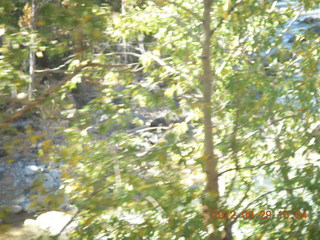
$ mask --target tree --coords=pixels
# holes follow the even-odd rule
[[[205,137],[204,142],[204,170],[206,174],[206,190],[208,193],[211,201],[205,202],[207,219],[210,219],[210,213],[217,210],[219,207],[217,199],[219,198],[218,178],[217,173],[217,159],[215,155],[214,150],[212,120],[212,85],[216,85],[213,74],[213,71],[211,65],[211,37],[213,33],[211,26],[211,14],[213,2],[212,0],[202,2],[204,11],[203,15],[203,19],[204,39],[202,45],[202,64],[203,76],[202,81],[203,95],[204,133]],[[217,239],[217,236],[213,233],[211,237],[213,239]],[[218,227],[217,223],[214,227]]]
[[[319,235],[316,212],[319,208],[317,183],[320,177],[318,163],[318,106],[319,72],[318,65],[319,37],[308,32],[289,48],[283,45],[282,37],[290,27],[290,19],[295,19],[297,12],[296,6],[279,10],[274,2],[268,1],[156,1],[119,1],[104,3],[93,1],[54,1],[44,4],[38,11],[37,52],[41,52],[49,60],[45,68],[35,70],[36,76],[42,74],[34,101],[27,102],[24,108],[0,124],[3,127],[46,100],[53,93],[59,96],[53,100],[58,107],[55,117],[68,119],[68,127],[64,131],[67,144],[61,144],[59,152],[51,152],[51,160],[64,162],[63,173],[66,184],[66,193],[79,210],[76,216],[80,218],[80,230],[74,235],[75,239],[103,238],[108,239],[233,239],[237,234],[239,239],[313,239]],[[1,89],[5,100],[18,101],[16,96],[8,96],[14,87],[19,92],[26,92],[27,72],[19,70],[27,56],[26,49],[14,48],[12,42],[24,45],[23,30],[8,20],[5,26],[2,63],[4,83]],[[66,97],[69,91],[80,92],[83,86],[94,90],[84,102],[84,94],[78,95],[81,102],[73,112],[69,109],[73,107]],[[300,1],[300,8],[314,9],[317,4],[313,1]],[[50,82],[49,73],[58,79],[45,90],[41,82]],[[22,53],[20,58],[11,53],[15,51]]]

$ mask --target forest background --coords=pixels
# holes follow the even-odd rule
[[[10,162],[10,153],[23,146],[26,152],[33,150],[41,161],[58,164],[61,174],[61,185],[59,190],[41,202],[35,201],[34,206],[55,209],[67,198],[78,209],[76,216],[79,226],[71,237],[78,239],[319,239],[320,175],[319,143],[320,139],[319,110],[319,67],[320,19],[312,18],[301,24],[312,24],[313,28],[295,35],[286,45],[283,37],[302,12],[317,9],[319,1],[301,0],[279,8],[281,1],[231,0],[176,1],[162,0],[63,0],[2,0],[0,4],[0,67],[1,135],[5,136],[21,134],[22,140],[13,142],[2,141],[4,160]],[[23,119],[30,119],[30,124],[19,129],[16,124]],[[33,184],[39,195],[42,184]]]

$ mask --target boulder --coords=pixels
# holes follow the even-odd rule
[[[311,27],[308,31],[310,33],[315,33],[319,35],[320,37],[320,25],[316,25],[318,26]]]
[[[34,165],[29,165],[31,166],[26,166],[24,170],[24,172],[26,176],[31,175],[32,175],[36,174],[39,170],[39,169],[38,167]]]
[[[59,234],[62,229],[67,225],[72,218],[72,215],[63,212],[57,211],[51,211],[43,213],[36,218],[36,220],[30,219],[26,219],[24,223],[24,226],[34,226],[39,228],[50,233],[50,235],[55,235]],[[77,225],[75,222],[70,223],[63,232],[63,234],[65,234],[73,230]]]
[[[299,22],[302,24],[312,24],[316,22],[320,22],[320,18],[308,17],[303,20]]]

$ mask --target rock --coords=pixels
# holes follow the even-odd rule
[[[22,240],[37,239],[48,240],[50,239],[47,232],[44,231],[38,228],[35,224],[35,220],[30,219],[26,219],[28,220],[25,220],[25,224],[22,226],[13,226],[8,229],[8,231],[6,231],[0,234],[0,239],[3,240]]]
[[[3,157],[5,157],[7,154],[7,152],[2,148],[0,148],[0,158]]]
[[[123,98],[119,97],[112,99],[112,103],[116,105],[123,104],[124,102]]]
[[[33,212],[35,211],[34,207],[30,208],[31,199],[41,196],[46,197],[49,195],[55,194],[57,189],[59,189],[61,182],[60,178],[62,173],[57,168],[49,167],[41,166],[37,166],[37,162],[30,160],[29,158],[27,162],[20,159],[11,164],[5,165],[0,165],[0,206],[6,206],[19,205],[21,206],[14,211],[18,211],[22,210],[28,212]],[[40,186],[41,183],[43,188],[38,188],[35,186]]]
[[[0,166],[0,180],[2,180],[5,176],[5,169],[4,168]]]
[[[304,34],[307,35],[311,35],[318,34],[316,35],[320,36],[320,25],[315,25],[317,26],[314,26],[306,30]],[[288,43],[294,43],[297,39],[297,36],[295,35],[291,37],[290,37],[288,41]],[[304,38],[300,38],[299,40],[298,38],[299,42],[304,42],[307,40]]]
[[[46,189],[47,190],[57,190],[60,186],[60,182],[59,178],[57,178],[53,173],[53,175],[49,173],[47,173],[43,174],[43,176],[44,181],[43,185]]]
[[[26,226],[37,226],[37,224],[36,220],[32,219],[27,219],[25,220],[23,225]]]
[[[288,43],[292,43],[295,42],[296,38],[296,36],[292,36],[288,41]]]
[[[316,22],[320,22],[320,18],[308,17],[303,20],[299,22],[302,24],[312,24]]]
[[[13,205],[11,206],[10,207],[10,211],[13,213],[18,213],[22,211],[23,209],[23,207],[19,205]]]
[[[123,85],[116,85],[112,87],[112,89],[118,92],[121,92],[125,90],[127,88]]]
[[[61,177],[61,172],[58,170],[54,170],[56,169],[52,170],[48,173],[57,181],[55,182],[59,182],[59,180]]]
[[[49,211],[38,216],[35,221],[36,222],[36,226],[43,230],[50,232],[50,234],[55,235],[59,234],[62,229],[67,225],[72,218],[72,215],[57,211]],[[76,227],[77,224],[74,222],[67,227],[65,232],[69,232]],[[31,222],[30,222],[30,223],[34,224]]]
[[[72,205],[68,203],[64,202],[66,203],[63,203],[60,207],[60,209],[62,209],[70,214],[76,214],[78,212],[78,208],[74,205]]]
[[[293,54],[289,51],[291,50],[285,49],[276,49],[271,55],[272,58],[277,58],[278,62],[279,62],[283,63],[292,59],[293,58]]]
[[[22,202],[21,201],[21,205],[23,209],[23,211],[28,212],[32,212],[30,209],[30,200],[26,200]]]
[[[23,118],[20,118],[11,124],[17,129],[17,130],[21,132],[25,132],[25,131],[27,127],[28,126],[32,125],[32,121],[22,117]]]
[[[71,91],[72,95],[74,99],[75,103],[77,109],[81,109],[93,99],[97,96],[97,92],[96,91],[93,87],[88,85],[87,81],[82,76],[81,81],[76,84],[76,88]]]
[[[150,127],[166,126],[167,126],[169,125],[165,118],[161,117],[155,119],[151,122]]]
[[[26,162],[26,164],[24,165],[28,166],[32,166],[33,165],[38,166],[37,162],[35,161],[29,161],[31,162]]]
[[[28,165],[30,166],[26,166],[24,170],[25,175],[27,176],[36,174],[39,170],[39,168],[37,166],[33,165]]]
[[[308,32],[311,33],[315,33],[319,35],[320,37],[320,25],[316,25],[318,26],[315,26],[309,29]]]

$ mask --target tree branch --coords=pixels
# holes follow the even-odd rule
[[[243,0],[240,0],[236,2],[228,11],[228,15],[229,15],[235,10],[237,6],[241,4]],[[222,24],[224,20],[224,18],[221,18],[220,20],[214,29],[212,29],[211,34],[212,36]]]
[[[74,71],[75,72],[71,74],[54,86],[48,90],[47,91],[47,92],[42,95],[37,99],[33,101],[30,101],[24,108],[17,112],[10,118],[0,123],[0,129],[5,127],[11,123],[13,122],[24,114],[28,112],[38,105],[39,104],[46,100],[50,95],[59,89],[66,83],[79,73],[82,69],[91,65],[91,63],[89,63],[85,65],[80,67]]]
[[[15,102],[25,104],[30,104],[31,102],[27,100],[23,99],[9,97],[4,95],[0,95],[0,100],[2,100],[10,102]]]
[[[179,8],[180,8],[186,12],[190,13],[193,16],[198,20],[202,21],[202,20],[201,16],[195,13],[190,9],[186,7],[185,7],[181,4],[179,4],[174,1],[167,0],[167,2]]]
[[[218,176],[220,176],[226,173],[226,172],[235,171],[246,169],[250,169],[259,168],[265,166],[271,165],[275,163],[280,162],[291,156],[296,152],[302,147],[306,145],[304,144],[309,141],[312,137],[312,136],[308,138],[307,141],[306,141],[299,146],[301,147],[299,147],[293,151],[278,159],[267,163],[263,163],[255,165],[243,167],[237,168],[231,168],[224,171],[218,174]]]
[[[184,23],[181,19],[175,16],[170,16],[173,18],[174,18],[177,24],[182,27],[186,29],[184,30],[187,31],[189,35],[190,36],[195,40],[199,42],[200,42],[201,38],[194,34],[193,34],[188,25]],[[176,3],[170,2],[168,0],[168,3],[170,3],[180,8],[189,12],[190,14],[191,10],[187,10],[187,8],[181,6]],[[155,0],[153,0],[151,1],[159,7],[160,7],[159,4],[157,4]],[[197,16],[196,19],[201,20],[202,20],[201,17],[196,14],[195,15]],[[194,15],[194,14],[195,13],[191,14]]]
[[[305,188],[305,186],[299,186],[301,187],[289,188],[288,188],[280,190],[277,189],[266,192],[267,193],[262,194],[256,198],[252,201],[247,204],[243,209],[244,209],[244,211],[250,208],[251,204],[252,205],[258,200],[266,196],[267,195],[268,195],[275,192],[287,191],[291,190],[290,191],[297,189]],[[238,218],[239,218],[242,213],[242,211],[240,211],[235,218],[234,220],[233,218],[232,224],[234,224]]]

